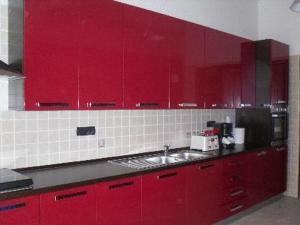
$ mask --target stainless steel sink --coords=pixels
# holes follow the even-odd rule
[[[204,158],[206,158],[209,156],[200,153],[186,152],[182,152],[180,153],[176,153],[170,154],[170,156],[181,159],[188,160],[192,160]]]
[[[184,159],[177,158],[170,156],[156,156],[152,157],[143,159],[147,162],[158,164],[168,164],[184,161]]]

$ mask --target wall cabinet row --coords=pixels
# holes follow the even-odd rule
[[[231,108],[255,105],[255,45],[251,41],[198,25],[113,1],[106,0],[102,1],[92,0],[83,1],[77,0],[66,0],[59,3],[55,0],[43,1],[25,0],[24,47],[25,100],[26,110],[57,110],[96,109],[179,108]]]
[[[273,149],[268,148],[219,160],[193,164],[187,166],[163,170],[136,177],[132,177],[91,185],[51,192],[35,196],[3,201],[0,201],[0,225],[7,225],[93,225],[199,225],[209,225],[224,219],[260,202],[285,191],[286,187],[286,169],[287,151],[286,147]]]

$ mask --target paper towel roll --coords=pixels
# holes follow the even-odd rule
[[[235,141],[236,144],[244,144],[245,138],[245,128],[234,128],[233,133],[233,134]]]

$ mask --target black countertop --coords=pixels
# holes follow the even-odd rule
[[[15,170],[20,173],[33,179],[33,188],[29,190],[0,194],[0,200],[8,199],[43,193],[50,191],[59,190],[65,188],[94,184],[99,182],[139,175],[164,169],[179,167],[185,165],[202,162],[220,159],[226,157],[251,151],[256,151],[262,149],[258,147],[252,147],[238,146],[231,150],[217,150],[215,155],[209,158],[173,164],[160,167],[144,169],[135,169],[110,163],[109,160],[123,158],[125,156],[116,158],[93,160],[88,161],[46,166]],[[188,150],[188,148],[184,148],[173,150],[171,151],[184,150]],[[148,155],[147,154],[138,154],[141,155]],[[160,153],[160,151],[154,153]]]

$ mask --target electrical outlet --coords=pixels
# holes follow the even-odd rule
[[[98,148],[104,148],[105,146],[105,139],[98,139]]]

